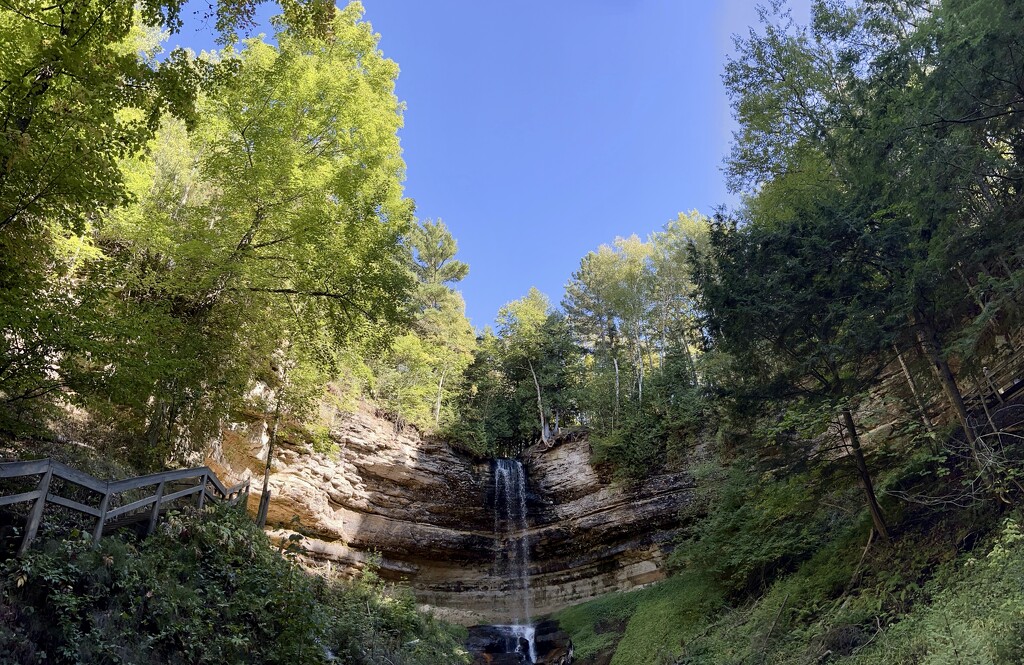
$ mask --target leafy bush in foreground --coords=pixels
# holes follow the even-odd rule
[[[279,553],[243,513],[220,507],[195,516],[172,515],[154,536],[136,545],[109,537],[94,549],[86,537],[47,542],[23,558],[5,561],[0,588],[0,665],[19,663],[211,663],[276,663],[433,664],[465,662],[457,641],[440,623],[417,611],[409,595],[390,591],[371,573],[353,583],[326,580],[309,575]]]

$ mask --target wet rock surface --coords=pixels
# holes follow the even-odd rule
[[[542,621],[535,626],[534,643],[534,650],[537,656],[536,663],[548,665],[568,665],[573,662],[573,646],[568,634],[559,628],[556,621]]]
[[[379,560],[381,576],[407,582],[420,602],[433,606],[443,618],[466,624],[507,621],[515,612],[507,605],[511,581],[495,574],[496,524],[493,510],[494,482],[489,461],[471,458],[441,441],[424,438],[410,428],[399,432],[392,423],[363,408],[330,429],[334,450],[316,453],[309,444],[280,443],[274,457],[268,525],[272,534],[282,538],[299,531],[310,555],[345,573],[355,574],[373,558]],[[534,615],[539,616],[614,590],[625,590],[664,578],[664,559],[674,535],[680,527],[679,511],[692,497],[692,478],[684,471],[667,471],[636,487],[626,488],[602,479],[589,463],[590,447],[586,440],[567,440],[550,447],[532,447],[523,457],[529,490],[528,540],[530,548],[529,580]],[[207,461],[225,480],[262,476],[267,438],[262,425],[229,431]],[[250,508],[255,513],[260,493],[253,491]]]
[[[510,626],[498,625],[477,625],[468,628],[468,636],[465,644],[466,648],[473,656],[473,665],[484,664],[517,664],[530,663],[529,654],[530,649],[528,639]]]
[[[532,626],[480,625],[469,627],[465,646],[473,656],[473,665],[494,664],[514,664],[533,663],[537,665],[570,665],[573,661],[573,647],[568,634],[561,630],[555,621],[543,621]]]

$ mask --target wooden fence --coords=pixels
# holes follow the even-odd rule
[[[47,503],[67,508],[95,519],[95,523],[92,533],[94,542],[98,542],[106,530],[119,526],[148,520],[147,535],[154,531],[161,511],[171,502],[195,495],[196,506],[201,509],[207,499],[225,502],[231,505],[247,501],[250,483],[246,481],[227,488],[208,467],[202,467],[162,472],[139,477],[109,482],[103,481],[51,459],[0,463],[0,479],[11,479],[39,477],[35,489],[0,497],[0,507],[26,502],[32,503],[25,521],[24,531],[18,553],[23,554],[37,535]],[[55,478],[85,489],[97,497],[96,507],[58,494],[54,484]],[[151,494],[137,499],[123,494],[152,487]]]

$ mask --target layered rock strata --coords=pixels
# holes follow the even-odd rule
[[[421,437],[411,429],[400,432],[390,423],[364,408],[330,430],[334,450],[316,453],[310,445],[281,443],[274,454],[268,526],[280,538],[300,531],[310,555],[337,570],[353,574],[375,558],[384,577],[406,581],[421,602],[438,608],[446,618],[467,623],[506,621],[513,610],[506,606],[510,581],[494,574],[495,548],[501,546],[495,523],[492,463],[471,458],[443,442]],[[625,590],[662,579],[668,545],[679,526],[679,511],[691,499],[692,479],[684,472],[665,472],[632,489],[603,480],[589,463],[589,443],[574,439],[550,447],[529,449],[524,457],[529,488],[530,583],[534,613],[539,615],[616,590]],[[229,431],[208,461],[217,472],[233,478],[262,475],[267,439],[262,427]],[[260,496],[254,491],[250,507],[254,513]]]

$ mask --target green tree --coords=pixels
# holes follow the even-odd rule
[[[889,327],[874,315],[886,305],[888,293],[878,287],[871,261],[870,236],[861,233],[855,219],[834,223],[845,218],[840,198],[827,196],[806,202],[795,215],[743,226],[721,220],[712,227],[710,252],[698,269],[702,310],[718,345],[731,354],[747,381],[733,390],[748,400],[810,409],[812,417],[822,408],[838,413],[875,529],[886,540],[888,531],[864,456],[854,415],[857,398],[875,382],[888,361]]]
[[[612,246],[604,245],[582,259],[580,269],[575,272],[566,288],[563,306],[575,334],[587,350],[592,353],[594,367],[614,381],[614,401],[610,404],[594,405],[593,412],[610,410],[614,422],[625,399],[643,400],[645,374],[654,363],[655,303],[655,282],[651,262],[652,246],[634,235],[629,238],[617,238]],[[623,369],[627,372],[626,379],[622,379]]]
[[[407,259],[416,284],[411,306],[414,312],[411,331],[375,363],[378,375],[374,395],[399,422],[409,422],[426,431],[449,426],[456,417],[455,400],[461,390],[464,372],[472,361],[476,343],[474,331],[465,315],[465,304],[461,295],[450,286],[468,275],[468,265],[456,259],[457,244],[443,223],[426,221],[411,228],[405,243],[408,253]],[[410,361],[409,357],[419,354],[420,363]]]
[[[521,420],[514,388],[507,379],[502,369],[502,355],[501,342],[488,326],[477,340],[472,363],[466,368],[463,389],[459,394],[458,405],[459,417],[446,428],[446,435],[462,446],[479,455],[495,455],[510,451],[517,451],[525,437],[519,430]]]
[[[428,220],[414,227],[410,232],[408,242],[411,253],[412,268],[420,284],[421,297],[425,305],[437,308],[447,289],[450,285],[463,279],[469,274],[469,265],[454,258],[458,250],[457,242],[440,219],[435,222]]]
[[[686,214],[681,213],[673,220],[666,224],[663,230],[652,235],[651,264],[655,282],[655,316],[660,358],[659,366],[664,367],[668,354],[680,353],[685,359],[689,372],[687,383],[698,384],[697,358],[704,344],[700,327],[695,286],[693,280],[691,254],[706,251],[708,235],[708,220],[696,210]]]
[[[476,343],[476,336],[465,314],[465,302],[457,292],[450,292],[439,302],[437,307],[426,311],[418,322],[417,328],[430,349],[433,362],[433,382],[436,386],[433,415],[434,428],[442,425],[442,414],[448,422],[458,416],[452,409],[454,399],[461,387],[464,373],[472,361]]]
[[[542,356],[542,349],[544,342],[544,327],[551,310],[550,302],[546,296],[535,287],[531,288],[525,297],[506,304],[499,310],[497,318],[497,332],[501,343],[502,359],[508,375],[508,368],[527,369],[536,392],[536,405],[541,442],[547,443],[550,435],[544,404],[542,389],[538,374],[538,369]]]
[[[201,93],[233,74],[236,62],[198,60],[180,48],[160,57],[158,33],[179,30],[182,2],[154,0],[97,2],[85,0],[54,4],[20,0],[6,4],[0,14],[0,255],[0,334],[10,345],[0,351],[0,407],[23,408],[68,389],[73,380],[66,358],[92,354],[91,341],[104,334],[109,321],[93,317],[68,287],[80,282],[82,262],[95,256],[91,232],[103,223],[106,213],[126,204],[132,196],[121,171],[121,161],[144,151],[165,118],[174,117],[194,126],[198,118],[197,103]],[[228,0],[212,5],[217,15],[216,27],[225,41],[232,41],[253,15],[255,2]],[[284,3],[292,16],[303,17],[306,29],[330,18],[334,10],[321,0],[306,5],[290,0]]]
[[[665,413],[661,406],[689,401],[698,376],[697,361],[702,344],[688,254],[706,243],[707,220],[695,212],[680,215],[644,242],[635,236],[614,242],[586,255],[567,286],[563,305],[574,339],[587,353],[579,395],[580,418],[590,426],[598,438],[605,437],[618,448],[628,445],[617,429],[628,424],[632,439],[646,420],[655,430],[654,413]],[[650,410],[644,404],[651,400]]]
[[[410,226],[412,203],[401,195],[404,172],[397,135],[402,119],[394,88],[397,66],[382,56],[358,3],[337,12],[323,36],[278,22],[277,47],[251,39],[234,55],[237,73],[200,101],[199,121],[191,130],[183,123],[166,122],[146,153],[122,161],[134,203],[112,209],[92,233],[98,252],[81,263],[70,301],[94,321],[119,321],[118,326],[95,327],[80,351],[57,356],[60,372],[74,376],[73,393],[99,410],[108,403],[111,419],[130,429],[141,421],[156,463],[176,445],[197,446],[273,363],[274,354],[287,348],[288,362],[302,365],[290,376],[317,377],[320,385],[335,372],[340,349],[379,346],[406,317],[411,278],[398,241]],[[309,387],[287,391],[299,401],[309,401],[317,392]],[[302,410],[298,403],[285,406],[291,414]]]
[[[815,5],[810,27],[795,26],[776,6],[763,14],[764,29],[738,41],[738,54],[727,69],[726,79],[741,126],[728,170],[733,188],[753,191],[751,210],[799,206],[801,200],[829,190],[846,200],[847,219],[871,236],[875,276],[893,294],[883,309],[899,349],[921,347],[962,426],[976,464],[987,473],[960,385],[963,376],[980,376],[985,359],[1015,327],[1020,277],[1019,229],[1017,174],[1020,112],[1019,68],[994,53],[1019,53],[1022,12],[999,1],[937,2],[925,7],[894,1]]]
[[[377,375],[373,393],[379,402],[396,418],[396,422],[413,424],[424,432],[449,427],[458,416],[455,403],[463,385],[464,373],[472,362],[476,348],[476,339],[465,313],[465,306],[460,294],[447,290],[436,308],[429,308],[418,316],[411,331],[402,336],[373,364]]]
[[[118,161],[143,149],[165,114],[192,120],[198,87],[216,77],[218,67],[188,59],[182,50],[157,61],[155,43],[142,30],[176,27],[180,3],[143,2],[137,15],[134,2],[57,4],[18,1],[0,11],[0,167],[0,303],[0,335],[6,342],[0,350],[0,405],[18,411],[69,386],[68,370],[60,361],[69,353],[81,352],[102,322],[89,317],[68,289],[79,277],[77,272],[84,261],[97,255],[88,233],[106,211],[128,200]]]

